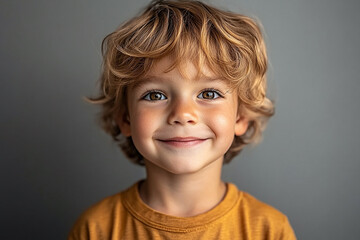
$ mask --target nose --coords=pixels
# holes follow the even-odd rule
[[[191,100],[182,100],[180,101],[176,101],[172,104],[168,118],[168,123],[172,125],[177,124],[181,125],[192,124],[196,124],[198,121],[198,116],[197,109],[195,103]]]

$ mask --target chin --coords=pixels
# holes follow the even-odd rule
[[[185,160],[182,160],[174,162],[170,165],[164,166],[157,166],[162,168],[166,171],[175,175],[195,174],[196,173],[200,172],[203,170],[205,170],[216,161],[202,162],[196,162],[195,163],[193,159],[189,159]]]

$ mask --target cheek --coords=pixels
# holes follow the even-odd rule
[[[206,116],[208,120],[208,124],[212,129],[217,136],[220,137],[220,136],[226,138],[233,139],[234,133],[234,128],[236,119],[235,112],[229,105],[229,108],[213,109],[210,111],[208,111]]]
[[[144,110],[136,109],[131,115],[131,125],[132,137],[140,141],[143,140],[148,137],[151,137],[153,132],[155,131],[159,124],[159,118],[160,118],[159,114],[155,111]]]

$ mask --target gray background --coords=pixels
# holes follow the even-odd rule
[[[147,1],[125,1],[65,0],[59,1],[37,0],[28,1],[12,0],[0,0],[0,40],[1,74],[0,91],[1,117],[0,154],[1,160],[0,239],[64,239],[78,215],[89,206],[104,197],[118,192],[144,176],[143,169],[129,163],[108,136],[96,125],[95,114],[99,109],[83,101],[82,97],[96,94],[101,62],[100,45],[102,38],[113,30],[122,22],[135,14]],[[277,115],[271,120],[262,143],[256,147],[249,148],[229,165],[224,167],[224,179],[236,183],[239,187],[287,214],[299,239],[358,239],[360,234],[359,221],[360,210],[359,163],[360,148],[359,107],[360,78],[359,73],[360,9],[358,1],[352,0],[291,0],[223,0],[212,2],[224,8],[258,17],[264,25],[271,65],[269,75],[271,94],[277,103]]]

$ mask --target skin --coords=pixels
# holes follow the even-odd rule
[[[166,71],[172,62],[171,57],[164,57],[157,62],[145,78],[128,88],[128,116],[119,116],[118,123],[122,133],[126,136],[131,136],[138,151],[144,156],[147,178],[140,187],[140,196],[147,205],[156,210],[167,214],[182,217],[194,216],[208,211],[219,203],[226,193],[226,185],[221,180],[221,171],[224,155],[229,148],[235,135],[245,134],[248,124],[247,118],[239,114],[237,94],[230,89],[227,82],[218,78],[204,65],[201,78],[197,79],[198,73],[196,68],[190,61],[183,65],[180,72],[176,67],[170,71]]]

